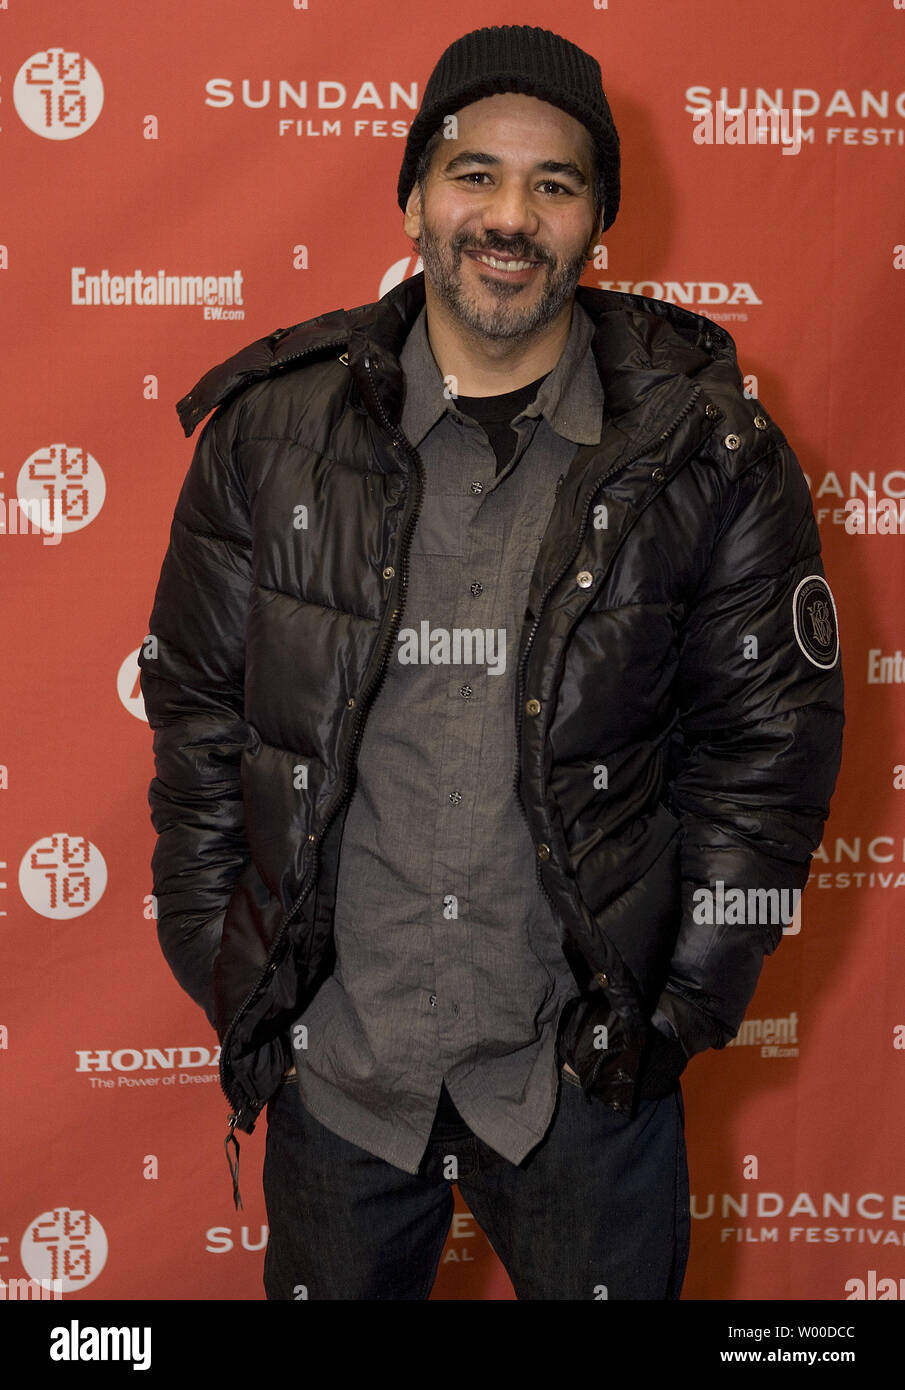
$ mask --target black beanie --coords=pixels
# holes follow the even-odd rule
[[[620,168],[619,139],[603,88],[600,64],[590,54],[551,31],[529,26],[495,26],[470,32],[450,45],[441,55],[427,83],[420,108],[410,128],[398,183],[398,202],[403,211],[415,180],[418,158],[433,133],[443,124],[445,117],[478,100],[498,93],[517,92],[534,96],[564,110],[588,129],[596,146],[599,175],[603,178],[604,208],[603,230],[607,230],[615,219],[620,199]]]

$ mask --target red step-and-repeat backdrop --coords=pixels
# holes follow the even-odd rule
[[[623,144],[623,206],[585,281],[686,304],[734,333],[746,382],[786,432],[809,480],[839,617],[848,700],[843,768],[800,918],[769,962],[736,1043],[693,1060],[684,1078],[694,1220],[686,1299],[828,1299],[905,1297],[905,1173],[901,1159],[905,1092],[905,625],[903,406],[905,402],[905,0],[758,0],[562,0],[558,5],[462,0],[455,7],[317,0],[158,0],[142,7],[103,0],[0,0],[0,282],[3,418],[0,530],[4,607],[0,752],[0,1055],[4,1107],[0,1278],[60,1278],[67,1299],[259,1299],[267,1220],[259,1184],[266,1124],[242,1141],[243,1210],[235,1211],[223,1147],[228,1107],[218,1085],[216,1036],[170,975],[157,946],[149,864],[154,839],[145,798],[153,761],[136,668],[178,489],[192,456],[173,407],[205,370],[259,336],[333,308],[371,301],[417,269],[394,193],[405,137],[438,54],[464,31],[498,22],[552,27],[598,57]],[[512,1299],[512,1285],[460,1197],[433,1298]],[[752,112],[774,110],[760,140]]]

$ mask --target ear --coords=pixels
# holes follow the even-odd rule
[[[416,241],[420,238],[422,206],[420,186],[415,181],[408,197],[404,213],[404,230],[407,236]]]

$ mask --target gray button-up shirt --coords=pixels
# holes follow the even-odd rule
[[[295,1055],[300,1096],[310,1112],[333,1132],[412,1174],[426,1149],[442,1081],[469,1127],[502,1156],[518,1164],[544,1136],[552,1117],[559,1081],[554,1046],[560,1012],[578,990],[562,951],[562,929],[537,879],[536,853],[516,791],[515,693],[517,649],[532,571],[560,479],[580,444],[600,441],[604,395],[589,346],[593,323],[576,301],[566,348],[529,406],[512,422],[518,438],[513,457],[497,476],[494,453],[481,425],[455,408],[429,345],[424,309],[415,321],[399,358],[407,381],[401,428],[423,458],[425,491],[410,553],[408,589],[396,647],[366,722],[340,852],[335,919],[336,967],[299,1019],[307,1028]]]

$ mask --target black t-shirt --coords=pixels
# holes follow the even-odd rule
[[[505,468],[512,456],[518,437],[511,423],[534,399],[548,372],[542,377],[517,390],[499,395],[481,397],[457,396],[454,403],[458,408],[478,421],[486,431],[497,460],[496,475]]]

